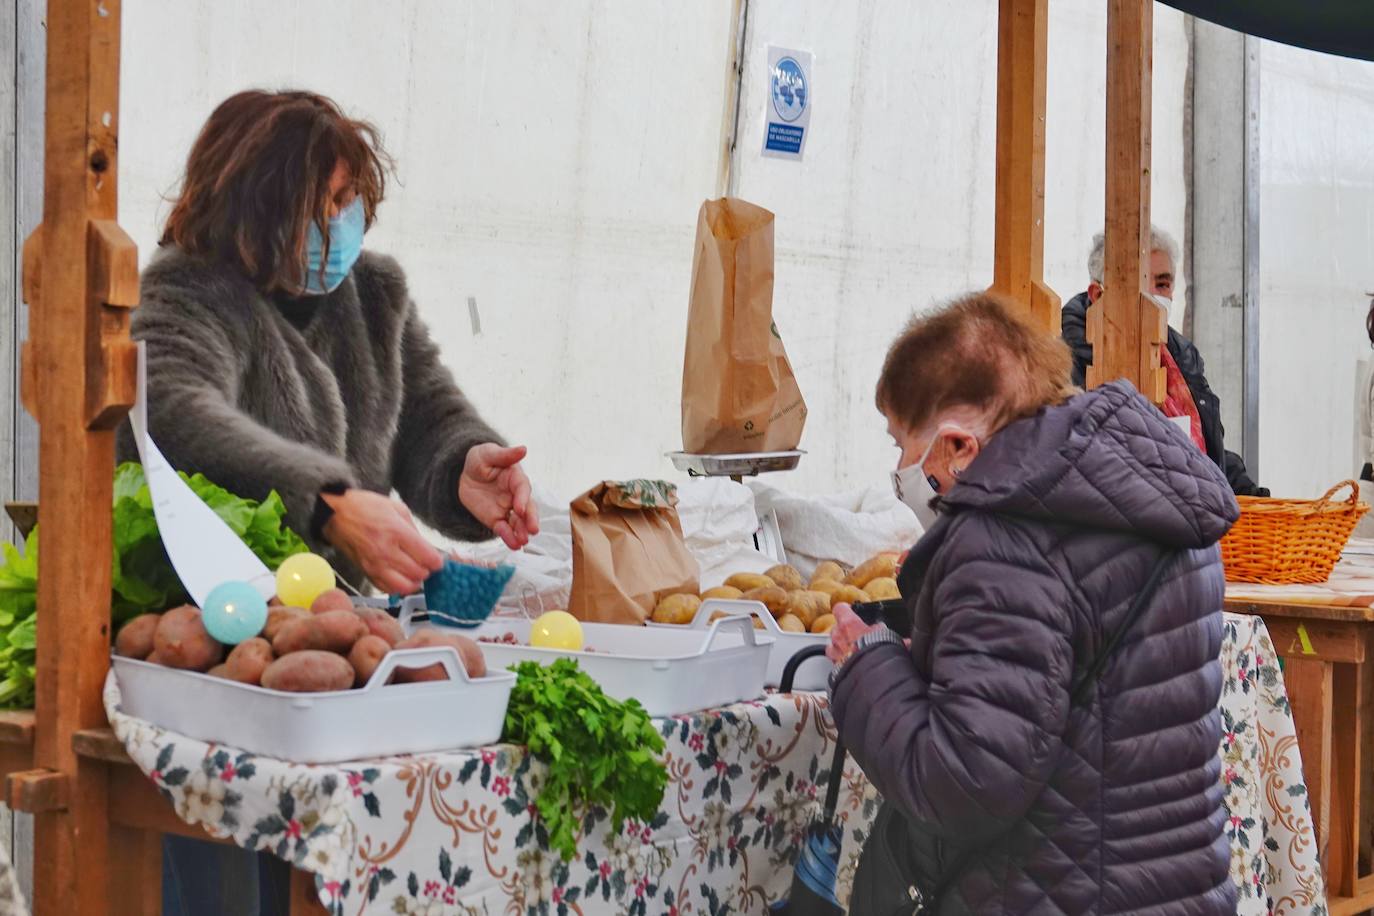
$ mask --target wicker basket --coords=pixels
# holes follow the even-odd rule
[[[1249,497],[1237,497],[1241,510],[1239,519],[1220,542],[1227,581],[1268,584],[1320,583],[1327,580],[1356,525],[1369,506],[1359,502],[1359,485],[1353,480],[1338,484],[1317,500],[1302,500]],[[1337,502],[1332,497],[1346,486],[1352,491],[1348,499]]]

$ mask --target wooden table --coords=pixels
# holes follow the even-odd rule
[[[1374,910],[1374,858],[1371,854],[1371,827],[1374,823],[1374,655],[1374,556],[1362,552],[1345,556],[1329,582],[1319,586],[1277,587],[1229,584],[1225,609],[1232,612],[1258,615],[1264,619],[1282,661],[1317,832],[1331,913],[1337,916]]]
[[[131,916],[156,916],[162,912],[161,881],[163,834],[174,834],[212,842],[223,842],[181,821],[153,784],[134,765],[109,727],[78,732],[73,738],[73,748],[83,764],[105,770],[109,831],[109,912]],[[36,718],[32,711],[0,712],[0,784],[10,775],[31,769]],[[290,916],[324,916],[326,911],[316,897],[314,875],[293,868]],[[10,805],[24,811],[25,799],[11,797]]]

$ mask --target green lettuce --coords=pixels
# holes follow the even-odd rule
[[[112,619],[116,626],[143,613],[162,611],[186,602],[189,598],[176,574],[160,538],[149,489],[141,465],[132,462],[118,466],[114,476],[112,547]],[[29,534],[23,553],[10,544],[0,545],[5,563],[0,568],[0,707],[18,708],[32,705],[35,656],[35,618],[38,565],[38,528]],[[180,475],[268,568],[275,570],[287,557],[308,550],[303,540],[283,524],[287,509],[274,490],[261,502],[238,497],[200,475]]]

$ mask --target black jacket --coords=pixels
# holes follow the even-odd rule
[[[1219,399],[1212,391],[1206,379],[1203,360],[1196,346],[1187,338],[1170,327],[1168,331],[1168,350],[1178,366],[1190,390],[1199,413],[1204,438],[1209,456],[1224,472],[1235,494],[1247,496],[1270,496],[1269,492],[1250,479],[1243,460],[1239,455],[1225,449]],[[1076,296],[1063,306],[1061,313],[1061,330],[1063,339],[1071,348],[1074,360],[1073,382],[1080,387],[1084,385],[1087,367],[1092,361],[1092,347],[1086,337],[1086,313],[1090,305],[1086,291]]]

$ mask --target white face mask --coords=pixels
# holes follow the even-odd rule
[[[913,511],[924,528],[928,529],[936,522],[937,514],[931,504],[938,495],[934,479],[924,471],[923,465],[928,459],[944,428],[940,427],[922,456],[917,462],[895,471],[891,475],[894,493],[896,497]]]

